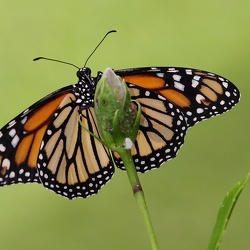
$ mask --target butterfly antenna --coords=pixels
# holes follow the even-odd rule
[[[110,31],[105,34],[105,35],[95,48],[92,52],[88,57],[85,62],[84,67],[85,67],[87,63],[90,58],[101,44],[110,33],[117,32],[116,30],[110,30]]]
[[[70,65],[78,69],[80,69],[79,67],[71,63],[55,59],[44,57],[36,57],[38,58],[34,58],[33,61],[42,60],[40,59],[47,60],[48,60],[61,63]],[[105,35],[95,48],[89,56],[85,62],[84,67],[85,67],[87,63],[90,58],[101,44],[110,33],[117,32],[116,30],[110,30],[110,31],[105,34]]]
[[[38,58],[34,58],[33,61],[42,60],[40,59],[48,60],[61,63],[70,65],[76,67],[77,69],[81,69],[79,67],[71,63],[55,59],[43,57],[36,57]]]

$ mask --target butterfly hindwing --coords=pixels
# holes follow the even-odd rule
[[[72,94],[68,94],[63,100],[53,116],[44,136],[38,160],[39,175],[44,186],[53,191],[70,199],[78,197],[87,197],[98,192],[98,191],[112,176],[114,172],[114,168],[111,162],[109,150],[85,130],[86,129],[97,135],[99,134],[96,123],[96,120],[93,107],[81,110],[81,125],[79,121],[79,113],[80,107],[76,102],[76,97]]]
[[[129,85],[130,94],[132,99],[136,100],[140,103],[142,111],[139,132],[134,145],[132,148],[132,153],[136,168],[137,171],[142,173],[152,169],[158,168],[163,163],[175,157],[178,151],[184,142],[184,138],[188,127],[183,114],[179,108],[155,92],[147,90],[137,86]],[[117,154],[115,154],[116,164],[120,169],[125,170],[122,162]]]

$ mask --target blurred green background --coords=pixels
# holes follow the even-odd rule
[[[214,224],[219,206],[225,194],[233,184],[244,177],[250,169],[249,138],[250,121],[249,116],[250,92],[249,82],[250,50],[250,2],[246,0],[229,1],[223,0],[156,1],[138,0],[114,1],[80,0],[62,1],[56,0],[34,1],[27,0],[19,1],[1,0],[0,7],[0,87],[1,127],[34,102],[52,91],[77,81],[75,68],[60,64],[43,61],[33,62],[33,57],[44,56],[65,60],[76,64],[80,67],[106,32],[111,29],[117,29],[118,33],[110,35],[88,63],[94,75],[109,66],[115,69],[144,66],[182,66],[202,69],[222,75],[234,82],[242,92],[242,99],[239,105],[228,113],[197,125],[188,132],[185,143],[177,157],[157,170],[140,175],[155,229],[161,249],[205,249]],[[89,198],[70,201],[51,192],[36,184],[10,186],[0,189],[0,209],[1,213],[0,238],[0,248],[5,250],[20,249],[77,249],[106,250],[151,249],[143,223],[125,173],[117,169],[114,177],[97,195]],[[222,242],[221,250],[249,249],[250,225],[250,186],[248,183],[236,207]]]

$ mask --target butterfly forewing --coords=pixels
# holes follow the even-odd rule
[[[66,91],[65,88],[55,92],[39,101],[23,112],[1,129],[0,134],[0,186],[17,183],[40,182],[40,180],[37,171],[37,159],[40,147],[41,141],[49,123],[50,118],[54,113],[64,96]]]
[[[90,131],[96,135],[99,133],[97,127],[94,109],[90,108],[81,110],[81,125],[79,121],[79,114],[80,106],[76,104],[76,97],[72,94],[68,94],[63,100],[53,116],[42,141],[38,162],[39,175],[44,186],[53,191],[70,199],[78,197],[87,197],[98,192],[98,191],[113,175],[114,169],[110,159],[110,154],[108,150],[86,130]]]
[[[237,88],[228,80],[218,75],[208,72],[194,69],[165,67],[153,67],[151,68],[144,68],[128,69],[115,71],[117,74],[124,78],[126,82],[133,84],[158,93],[167,99],[173,104],[180,108],[184,115],[189,127],[198,122],[223,113],[231,109],[239,100],[240,94]]]

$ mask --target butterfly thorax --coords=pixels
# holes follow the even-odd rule
[[[73,92],[77,99],[76,98],[76,103],[81,104],[83,110],[84,109],[95,106],[94,105],[94,96],[96,85],[101,76],[102,73],[98,73],[97,77],[92,77],[91,75],[91,71],[89,68],[83,67],[85,68],[80,68],[77,72],[77,76],[79,80],[78,83],[73,85]]]

